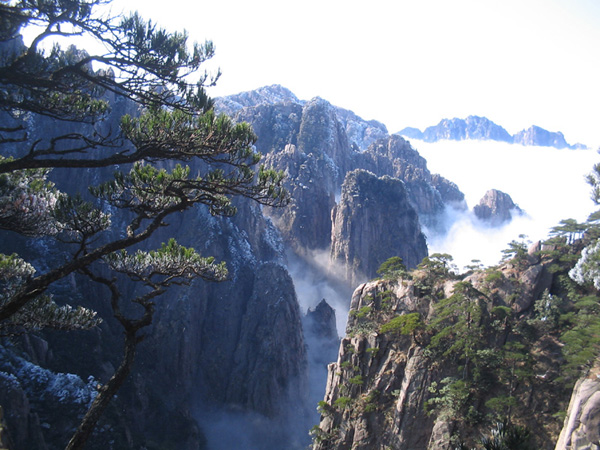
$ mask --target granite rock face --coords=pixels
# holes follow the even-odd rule
[[[283,170],[287,175],[285,184],[291,196],[290,204],[283,208],[265,208],[287,243],[300,254],[306,249],[323,249],[328,247],[330,243],[331,217],[330,212],[335,204],[335,188],[339,174],[337,168],[326,155],[311,153],[307,154],[294,145],[288,144],[282,152],[270,154],[265,159],[265,163],[278,170]]]
[[[473,211],[477,218],[493,226],[498,226],[511,221],[514,215],[522,215],[524,213],[513,201],[510,195],[498,190],[493,189],[488,191],[480,201],[478,205],[474,206]]]
[[[347,175],[342,188],[341,201],[332,212],[333,222],[331,257],[332,261],[345,267],[345,276],[351,285],[355,285],[359,282],[376,276],[376,271],[381,264],[392,256],[400,256],[407,267],[414,267],[428,254],[425,238],[421,231],[418,216],[408,199],[407,191],[403,182],[397,179],[386,176],[379,178],[369,172],[362,170],[356,170]]]
[[[361,151],[365,150],[374,142],[379,139],[387,137],[389,133],[384,124],[374,120],[366,121],[359,117],[351,111],[336,107],[336,116],[344,128],[349,141]]]
[[[292,96],[282,94],[279,86],[261,88],[257,106],[236,96],[216,100],[217,109],[231,113],[236,121],[246,121],[252,125],[258,137],[257,147],[265,156],[264,163],[286,173],[286,186],[292,194],[292,201],[286,209],[266,210],[288,243],[299,253],[316,249],[327,249],[331,242],[331,212],[345,176],[348,172],[357,169],[369,170],[379,176],[388,175],[402,179],[406,184],[411,202],[420,216],[422,223],[434,229],[439,224],[446,204],[464,210],[464,197],[455,184],[429,172],[425,160],[400,136],[388,136],[385,126],[375,121],[365,121],[351,112],[335,106],[318,97],[307,102],[295,101]],[[244,93],[244,99],[254,99],[254,94]],[[244,105],[236,109],[229,106],[231,102]]]
[[[255,107],[263,105],[268,105],[284,103],[290,103],[297,104],[302,102],[288,89],[280,85],[272,85],[259,88],[258,89],[215,99],[215,108],[220,111],[230,116],[234,115],[238,111],[246,107]]]
[[[242,322],[237,346],[233,356],[233,363],[227,391],[227,402],[247,407],[268,417],[276,417],[291,405],[300,405],[306,389],[306,356],[299,309],[291,277],[283,266],[273,263],[265,263],[256,268],[256,275],[253,288]]]
[[[337,345],[339,342],[336,326],[336,316],[335,311],[324,298],[313,310],[309,308],[304,318],[304,327],[310,335],[320,340],[327,342],[336,342],[336,353],[337,351]]]
[[[422,223],[429,226],[435,226],[437,220],[447,204],[459,209],[465,209],[464,196],[455,184],[438,175],[432,175],[428,170],[426,161],[417,151],[413,149],[409,142],[398,136],[394,135],[377,141],[369,147],[369,149],[358,156],[356,166],[370,171],[380,176],[387,175],[402,180],[405,184],[411,203],[419,215]]]
[[[466,419],[467,407],[459,411],[435,407],[442,384],[465,376],[464,368],[457,369],[454,358],[445,359],[430,346],[432,338],[430,325],[436,318],[438,304],[452,297],[466,283],[473,288],[472,294],[478,296],[483,313],[492,322],[496,310],[513,311],[522,321],[531,318],[533,303],[544,289],[552,289],[553,275],[548,269],[552,261],[531,257],[524,258],[523,263],[508,262],[498,267],[492,278],[489,271],[477,271],[462,280],[440,277],[424,267],[413,271],[409,277],[403,275],[368,282],[357,287],[353,294],[346,333],[341,343],[337,361],[329,365],[326,393],[320,406],[321,420],[318,428],[314,430],[313,450],[336,450],[407,449],[448,450],[456,448],[456,439],[460,438],[471,449],[482,435],[482,428],[470,425]],[[560,344],[551,336],[541,336],[528,344],[537,358],[533,367],[536,374],[512,392],[519,405],[513,408],[513,419],[535,431],[536,448],[552,448],[558,434],[553,414],[565,407],[568,399],[564,390],[553,390],[551,382],[559,376]],[[580,412],[571,422],[579,426],[579,417],[591,418],[580,426],[594,439],[597,430],[595,393],[598,387],[597,382],[581,403]],[[487,400],[504,394],[497,384],[484,384],[477,399],[473,398],[468,410],[483,418]],[[487,344],[492,350],[483,350],[480,354],[496,355],[511,331],[506,328]],[[383,325],[392,325],[397,318],[413,316],[419,318],[409,330],[394,327],[384,331]],[[528,271],[541,275],[536,277],[524,276]],[[587,450],[596,447],[580,447]]]
[[[347,215],[362,231],[344,248],[358,268],[371,274],[382,261],[399,253],[408,265],[415,266],[427,252],[419,226],[418,213],[426,220],[440,213],[448,200],[462,196],[453,184],[429,174],[424,160],[401,137],[389,137],[383,124],[364,120],[319,98],[304,103],[282,86],[272,86],[217,100],[216,108],[252,125],[258,137],[256,144],[268,166],[285,171],[292,200],[287,208],[274,210],[260,207],[244,200],[236,201],[239,213],[233,218],[214,218],[202,207],[170,219],[170,226],[159,230],[147,246],[154,249],[174,234],[179,242],[227,263],[231,279],[217,285],[196,280],[190,288],[175,287],[156,302],[156,318],[144,341],[140,344],[133,373],[115,401],[115,413],[106,425],[112,430],[110,434],[122,448],[133,448],[144,439],[156,446],[174,446],[182,450],[203,448],[210,425],[196,413],[207,408],[217,412],[234,410],[247,415],[249,429],[257,417],[271,428],[286,430],[278,439],[292,436],[300,449],[306,446],[305,412],[309,366],[316,363],[306,352],[317,347],[307,339],[292,282],[285,268],[287,251],[329,250],[333,229],[332,214],[346,175],[357,169],[372,169],[377,176],[395,177],[378,180],[393,207],[382,205],[378,190],[361,189],[365,206],[374,219],[373,225]],[[81,304],[96,310],[106,320],[97,332],[76,334],[77,339],[55,335],[41,339],[47,347],[43,352],[27,347],[23,353],[35,367],[59,373],[69,371],[81,382],[91,376],[104,383],[121,361],[122,329],[113,318],[103,289],[73,275],[54,292],[58,299],[81,298]],[[2,404],[9,428],[16,432],[14,442],[23,442],[23,448],[62,446],[64,442],[42,428],[44,413],[35,393],[9,388],[11,402]],[[102,171],[83,171],[75,178],[66,170],[52,171],[53,179],[59,188],[72,192],[103,181],[113,169]],[[44,265],[48,253],[64,256],[50,240],[31,248],[32,260]],[[61,427],[51,426],[52,432],[71,429],[78,422],[74,408]],[[60,132],[53,123],[43,120],[36,124],[39,135]],[[135,105],[115,102],[111,114],[135,113]],[[326,327],[332,324],[327,308],[318,306]],[[126,296],[136,294],[136,287],[125,283],[120,288]],[[338,346],[337,337],[326,338],[328,351]],[[115,216],[113,226],[118,234],[121,219]],[[361,245],[370,247],[363,255]]]
[[[231,279],[223,283],[196,282],[191,289],[182,289],[173,293],[173,299],[159,303],[159,316],[145,346],[139,350],[143,364],[140,373],[143,390],[152,397],[160,397],[165,405],[161,413],[174,404],[175,412],[183,412],[194,419],[193,412],[201,408],[217,412],[234,410],[244,414],[242,419],[250,430],[254,419],[264,424],[254,433],[270,440],[270,428],[280,429],[277,439],[289,439],[305,430],[308,368],[302,321],[293,283],[283,263],[283,243],[272,223],[263,216],[256,205],[244,201],[238,204],[238,214],[232,218],[213,218],[203,210],[181,224],[181,232],[189,233],[192,240],[196,229],[205,230],[201,240],[196,241],[195,246],[227,263]],[[149,404],[148,410],[141,413],[147,428],[156,419]],[[176,384],[176,389],[161,392],[161,386]],[[200,419],[200,428],[212,426]]]
[[[574,388],[561,433],[556,445],[555,450],[593,450],[600,447],[600,371],[598,366],[596,365],[587,376],[577,381]]]

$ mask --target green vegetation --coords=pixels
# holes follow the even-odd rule
[[[419,336],[425,329],[425,325],[421,318],[421,314],[416,312],[401,315],[393,318],[389,321],[381,325],[379,332],[382,334],[389,333],[397,333],[401,335],[411,335],[417,344],[419,342]]]
[[[455,443],[466,437],[469,445],[460,442],[455,449],[528,449],[539,448],[536,438],[521,423],[542,425],[541,440],[557,432],[553,427],[555,419],[563,417],[573,383],[590,369],[600,354],[600,303],[598,295],[600,284],[600,210],[583,225],[570,219],[561,222],[537,254],[529,254],[525,235],[509,243],[500,266],[485,269],[479,264],[473,264],[465,274],[458,274],[448,254],[434,254],[428,257],[413,271],[405,274],[399,259],[388,260],[380,269],[381,278],[373,284],[361,308],[351,313],[354,328],[368,325],[370,346],[375,336],[378,344],[400,367],[419,351],[427,359],[427,369],[433,378],[424,401],[425,413],[453,421],[459,431],[452,438]],[[376,420],[364,416],[375,411],[386,426],[393,422],[397,400],[403,392],[397,384],[389,387],[389,391],[372,395],[372,379],[353,372],[344,372],[339,390],[341,405],[352,404],[351,420]],[[532,285],[523,275],[545,270],[538,286],[546,288],[533,299]],[[600,204],[600,163],[592,176],[595,199]],[[531,406],[544,404],[544,411],[532,422]],[[334,420],[340,420],[342,407],[338,407]],[[363,361],[376,365],[378,360],[372,358]],[[406,294],[406,299],[395,297]],[[370,347],[365,353],[374,353]]]
[[[348,380],[349,383],[351,384],[358,385],[362,385],[364,382],[362,375],[356,375]]]
[[[459,443],[454,450],[533,450],[538,447],[533,446],[531,433],[526,427],[518,426],[506,421],[497,424],[489,433],[489,435],[481,438],[478,447],[470,447],[463,443]]]
[[[239,195],[266,205],[279,206],[288,200],[282,185],[283,174],[258,166],[261,156],[254,148],[256,137],[248,124],[233,124],[229,118],[216,115],[204,89],[218,79],[202,73],[201,66],[214,55],[213,43],[189,44],[186,32],[170,33],[134,14],[124,17],[109,15],[106,0],[70,1],[39,0],[3,2],[0,6],[1,23],[0,38],[6,49],[0,62],[0,109],[3,115],[0,139],[0,228],[27,238],[45,238],[61,242],[60,251],[71,256],[48,254],[45,267],[36,272],[22,255],[0,255],[0,333],[7,335],[43,328],[78,329],[94,327],[99,322],[93,311],[81,307],[57,306],[47,291],[76,272],[104,289],[107,305],[123,328],[125,339],[124,359],[112,378],[102,387],[67,448],[82,449],[106,407],[130,372],[141,330],[152,323],[155,299],[175,284],[188,284],[193,277],[219,282],[228,276],[224,266],[170,240],[155,251],[142,245],[174,215],[204,204],[214,216],[230,216],[236,212],[231,200]],[[113,180],[91,186],[88,191],[68,195],[46,179],[52,169],[68,168],[73,179],[81,174],[100,181],[103,167],[117,169]],[[120,290],[117,279],[131,279],[141,286],[132,298]],[[93,41],[103,54],[90,54],[71,45],[89,39]],[[140,115],[116,117],[116,103],[137,107]],[[19,37],[24,28],[39,32],[26,46]],[[42,49],[59,35],[66,48],[56,44],[49,50]],[[177,161],[193,163],[200,170],[195,174]],[[137,304],[139,315],[131,317],[129,303]],[[52,131],[41,135],[36,129],[46,124]],[[120,124],[119,130],[114,128],[115,118]],[[135,254],[125,251],[135,246]]]
[[[527,259],[528,247],[531,243],[531,241],[526,240],[527,236],[522,234],[519,237],[519,241],[514,240],[509,243],[507,249],[502,250],[503,257],[503,261],[511,261],[519,267],[524,267],[527,263]]]
[[[345,396],[340,396],[342,397],[338,397],[334,403],[334,406],[339,409],[345,409],[349,408],[352,404],[353,403],[353,399],[349,397]]]
[[[401,257],[396,256],[390,258],[380,265],[380,266],[376,272],[383,279],[389,279],[387,280],[397,279],[403,277],[407,275],[407,270],[405,266]]]
[[[576,378],[592,364],[600,353],[600,305],[594,286],[596,269],[600,274],[600,256],[596,261],[593,247],[588,247],[586,265],[580,261],[574,269],[582,242],[596,244],[592,234],[581,234],[581,224],[563,222],[560,232],[570,234],[553,236],[538,255],[529,255],[525,236],[508,244],[501,267],[484,268],[472,266],[467,274],[459,275],[452,264],[452,256],[444,254],[435,254],[428,257],[413,271],[398,278],[382,279],[388,281],[414,285],[414,294],[430,303],[429,315],[414,311],[391,312],[397,307],[394,294],[385,303],[376,301],[381,294],[371,294],[369,308],[363,308],[353,314],[354,320],[367,319],[375,324],[379,334],[385,334],[391,346],[407,347],[401,336],[412,335],[414,345],[422,347],[431,364],[431,369],[441,375],[441,381],[431,383],[425,405],[426,412],[457,421],[468,437],[492,423],[502,423],[479,442],[482,448],[533,448],[528,430],[511,423],[528,417],[527,403],[535,393],[533,386],[541,380],[552,388],[557,415],[566,405],[568,389]],[[555,279],[543,293],[533,300],[523,300],[530,288],[522,279],[523,272],[540,259]],[[386,411],[400,391],[396,390],[378,398],[376,407],[368,401],[362,411]],[[369,379],[360,377],[364,389],[369,389]],[[451,295],[445,294],[452,285]]]

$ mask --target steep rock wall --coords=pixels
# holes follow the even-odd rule
[[[319,405],[322,421],[312,430],[314,450],[430,449],[453,449],[461,441],[470,449],[494,423],[494,399],[503,398],[508,389],[516,400],[511,413],[512,420],[534,431],[534,448],[552,449],[560,431],[553,416],[566,406],[569,394],[560,381],[561,352],[559,343],[545,332],[536,333],[530,328],[527,336],[518,334],[516,323],[502,325],[494,319],[500,312],[525,323],[535,315],[533,305],[543,291],[555,287],[549,261],[531,253],[518,263],[510,261],[493,270],[475,272],[462,280],[455,276],[440,276],[441,264],[430,264],[408,274],[391,275],[386,279],[372,281],[358,287],[353,294],[346,335],[341,343],[337,361],[329,365],[326,395]],[[463,322],[468,328],[476,324],[468,318],[478,310],[453,310],[464,299],[463,292],[468,292],[470,305],[478,304],[482,337],[467,346],[467,352],[478,350],[473,355],[494,357],[524,338],[531,364],[531,373],[514,385],[498,374],[501,366],[491,368],[484,363],[474,370],[474,362],[454,354],[452,347],[461,339],[457,331]],[[446,314],[457,314],[445,331],[450,333],[434,345],[434,336],[444,328],[439,324],[448,319]],[[465,379],[469,389],[461,391]],[[499,409],[501,416],[507,410]]]
[[[340,202],[332,212],[333,220],[331,260],[337,264],[342,264],[346,272],[346,277],[351,285],[356,285],[361,281],[375,276],[377,268],[391,256],[400,256],[408,267],[414,268],[427,254],[425,238],[421,231],[418,217],[408,199],[404,183],[400,180],[389,177],[379,178],[369,172],[362,170],[356,170],[348,174],[342,188],[342,194]]]
[[[600,448],[600,368],[597,364],[585,377],[579,380],[574,387],[562,430],[556,445],[555,450],[592,450]]]
[[[293,195],[289,206],[282,210],[267,209],[266,213],[272,218],[288,243],[299,253],[316,249],[326,249],[330,245],[331,227],[331,212],[346,174],[355,169],[369,170],[378,176],[388,175],[405,181],[411,203],[419,215],[422,223],[430,227],[442,227],[445,204],[464,210],[464,196],[454,184],[438,175],[433,176],[428,170],[424,159],[400,136],[389,136],[384,126],[377,122],[363,120],[351,112],[334,106],[319,97],[303,103],[283,91],[279,85],[217,100],[217,108],[234,115],[235,121],[246,121],[252,125],[258,137],[257,148],[266,155],[265,164],[287,173],[286,186]]]

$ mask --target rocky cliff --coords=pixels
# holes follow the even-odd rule
[[[326,362],[313,357],[316,352],[327,359],[320,341],[306,340],[294,285],[286,271],[286,249],[300,253],[314,249],[330,249],[333,224],[331,214],[347,173],[363,165],[404,180],[409,189],[403,193],[402,208],[418,223],[413,207],[418,205],[424,217],[441,211],[446,197],[437,188],[462,196],[454,184],[433,177],[427,170],[425,161],[400,137],[389,138],[383,124],[364,120],[319,98],[303,103],[286,89],[276,86],[217,100],[220,109],[252,124],[258,137],[256,145],[265,155],[265,163],[285,171],[292,201],[287,209],[265,211],[247,202],[237,202],[238,214],[232,218],[213,218],[203,208],[171,220],[170,226],[159,231],[148,247],[155,247],[172,234],[180,242],[227,263],[231,279],[218,285],[196,281],[191,288],[175,288],[157,302],[155,323],[139,348],[134,372],[114,404],[114,408],[100,427],[120,447],[132,447],[145,440],[147,447],[173,445],[183,450],[215,446],[212,430],[221,429],[211,418],[232,416],[255,442],[268,441],[272,447],[302,448],[306,443],[306,402],[312,392],[322,392],[325,377],[316,391],[307,388],[308,376],[317,373],[311,369]],[[75,276],[61,284],[54,292],[57,299],[73,299],[98,311],[105,321],[97,332],[69,334],[40,334],[41,353],[28,344],[4,345],[17,362],[2,367],[7,395],[0,400],[17,449],[63,446],[82,410],[77,396],[72,399],[79,407],[63,402],[70,413],[52,420],[51,402],[39,402],[40,389],[33,390],[25,384],[32,371],[43,371],[46,380],[69,379],[93,393],[88,377],[103,383],[120,363],[121,328],[112,318],[103,289]],[[63,189],[72,193],[102,180],[110,171],[87,171],[74,178],[66,171],[54,171],[54,181]],[[28,249],[31,260],[43,266],[48,253],[62,255],[65,249],[51,239],[37,242]],[[62,131],[42,119],[35,127],[43,136]],[[136,113],[132,105],[115,103],[112,114]],[[5,238],[3,250],[21,249],[19,242]],[[337,338],[325,339],[326,349],[337,347]],[[120,287],[127,296],[135,292],[135,287],[124,285]],[[108,442],[98,438],[93,445],[105,449]],[[117,233],[121,219],[115,217],[113,223]],[[421,236],[416,227],[409,232]],[[406,246],[412,235],[403,237]],[[211,411],[209,417],[200,411]]]
[[[411,203],[419,215],[422,223],[435,228],[444,209],[444,205],[449,205],[457,209],[464,209],[466,205],[464,201],[464,196],[455,184],[438,175],[432,175],[428,170],[426,160],[405,140],[398,136],[391,136],[374,142],[367,150],[356,157],[356,167],[368,170],[380,176],[386,175],[400,179],[405,183]]]
[[[285,267],[284,245],[278,230],[263,214],[259,206],[246,201],[237,201],[238,213],[234,218],[214,218],[202,207],[171,219],[169,227],[162,227],[146,245],[154,249],[171,236],[176,236],[179,242],[227,263],[231,279],[218,285],[197,281],[190,287],[174,288],[157,301],[153,327],[139,346],[133,373],[99,426],[103,433],[90,444],[90,448],[134,448],[143,444],[149,448],[173,447],[196,450],[212,443],[200,411],[237,411],[239,421],[249,428],[259,419],[266,424],[255,435],[269,437],[273,428],[281,431],[270,439],[274,442],[298,441],[299,449],[306,443],[307,359],[301,317],[293,283]],[[34,448],[63,448],[85,408],[84,401],[75,395],[61,397],[71,382],[73,390],[91,398],[95,384],[105,382],[120,362],[123,330],[113,318],[108,301],[109,293],[77,276],[72,276],[51,290],[58,301],[84,305],[98,311],[105,321],[96,331],[71,333],[40,333],[35,347],[17,340],[2,341],[6,355],[0,368],[0,398],[15,450]],[[69,250],[52,239],[39,239],[25,247],[21,241],[3,234],[1,252],[8,253],[17,250],[39,267],[52,264],[51,258],[65,258]],[[66,170],[53,172],[53,180],[60,188],[70,192],[83,191],[110,175],[112,168],[105,171],[81,171],[76,178]],[[59,131],[51,121],[39,121],[36,132],[50,136]],[[135,287],[125,283],[119,286],[125,298],[135,293]],[[120,233],[121,218],[113,217],[114,233]],[[115,114],[131,109],[131,105],[115,105]],[[29,378],[42,377],[34,387]],[[41,358],[37,347],[46,349]]]
[[[398,179],[387,176],[379,178],[363,169],[348,173],[344,182],[340,201],[332,213],[333,226],[332,235],[331,260],[344,268],[346,278],[352,286],[366,279],[374,277],[379,266],[391,256],[400,256],[408,267],[415,267],[427,254],[427,246],[419,223],[418,216],[408,199],[408,194],[403,182]]]
[[[180,449],[212,448],[210,429],[215,426],[200,412],[211,411],[214,417],[234,410],[240,428],[253,430],[254,439],[277,444],[297,441],[300,449],[306,442],[308,364],[301,317],[293,283],[283,264],[283,246],[277,231],[254,204],[238,203],[239,215],[231,219],[211,217],[207,210],[199,210],[171,223],[171,231],[183,242],[228,263],[231,279],[222,283],[195,282],[190,288],[175,288],[158,301],[155,321],[144,342],[140,344],[133,373],[99,428],[112,432],[101,434],[122,448],[134,448],[143,441],[150,447],[173,445]],[[102,290],[73,278],[68,287],[71,296],[78,295],[82,303],[91,306],[104,316],[105,322],[97,332],[43,335],[37,344],[6,347],[15,362],[8,366],[5,357],[0,370],[3,393],[0,397],[16,450],[30,448],[62,448],[83,410],[83,399],[93,395],[93,385],[88,385],[86,379],[105,381],[119,363],[122,331],[102,302],[106,295]],[[108,441],[97,437],[89,448],[108,448]],[[27,380],[38,373],[43,374],[43,383],[33,386]],[[64,396],[59,402],[66,409],[56,416],[55,396]],[[60,391],[68,388],[73,390],[72,399]],[[33,350],[46,347],[45,353]]]
[[[342,182],[348,172],[357,169],[369,170],[378,176],[387,175],[401,179],[406,183],[411,203],[418,213],[423,224],[433,227],[440,224],[445,205],[464,209],[464,196],[455,184],[429,172],[426,162],[410,144],[399,136],[388,136],[385,126],[375,121],[366,121],[346,110],[332,105],[323,99],[316,98],[307,102],[295,101],[291,95],[281,95],[281,86],[273,86],[260,89],[259,105],[253,106],[239,98],[253,98],[254,94],[248,93],[216,100],[216,108],[231,113],[236,121],[246,121],[252,125],[258,137],[257,148],[266,155],[265,162],[269,165],[286,172],[288,189],[292,192],[292,202],[288,208],[280,210],[267,210],[287,242],[298,252],[317,249],[326,249],[330,246],[331,226],[331,210],[341,191]],[[231,108],[232,102],[242,107]],[[273,99],[269,104],[265,99]]]
[[[592,450],[600,447],[600,375],[598,366],[595,366],[586,376],[578,381],[574,388],[565,419],[563,428],[556,444],[555,450]]]
[[[314,450],[407,448],[412,449],[436,449],[473,448],[480,438],[489,434],[495,423],[506,419],[532,430],[531,436],[523,434],[523,448],[553,449],[562,423],[553,417],[566,408],[570,394],[569,385],[564,383],[564,349],[542,308],[548,301],[567,294],[558,282],[554,249],[546,247],[541,254],[539,245],[499,266],[458,276],[448,271],[448,261],[444,255],[433,255],[412,272],[397,271],[358,287],[353,294],[346,335],[341,343],[337,361],[329,366],[326,395],[319,405],[322,421],[312,430]],[[596,411],[589,391],[584,397],[570,422],[574,424],[569,435],[587,433],[595,437],[595,413],[585,415],[594,419],[580,425],[581,411]]]
[[[504,192],[493,189],[486,192],[484,196],[477,205],[473,206],[473,211],[477,218],[493,226],[498,226],[504,223],[511,221],[514,215],[521,215],[525,213],[515,204],[510,196]]]
[[[451,435],[473,438],[477,414],[464,423],[472,405],[477,413],[499,415],[504,399],[489,407],[479,386],[469,390],[470,401],[454,417],[443,409],[445,379],[462,377],[439,348],[435,359],[429,344],[433,334],[427,327],[441,315],[436,304],[461,293],[466,282],[482,295],[467,291],[482,304],[482,322],[499,333],[482,332],[490,343],[522,339],[497,321],[530,314],[545,289],[560,291],[545,262],[534,258],[459,280],[447,274],[447,262],[432,256],[411,275],[399,274],[363,285],[354,294],[346,339],[339,350],[333,308],[315,296],[307,317],[302,319],[295,284],[288,270],[289,258],[330,252],[332,262],[343,266],[345,282],[342,290],[374,276],[379,265],[391,256],[401,256],[408,268],[415,268],[428,253],[420,224],[436,227],[446,207],[465,208],[464,197],[455,184],[429,172],[426,162],[401,136],[388,136],[385,126],[375,121],[367,121],[320,98],[302,101],[280,85],[217,100],[217,108],[253,125],[266,164],[285,172],[292,201],[285,209],[266,209],[240,200],[237,217],[215,218],[202,208],[175,219],[148,244],[155,246],[173,233],[181,243],[227,263],[231,279],[218,285],[196,281],[191,288],[176,288],[157,302],[155,323],[140,347],[133,374],[100,427],[102,432],[91,448],[123,448],[234,449],[244,442],[248,448],[304,449],[314,393],[325,388],[324,366],[338,357],[338,362],[331,366],[319,437],[337,448],[379,448],[384,445],[402,448],[448,448]],[[103,302],[107,293],[73,276],[54,291],[57,298],[78,300],[102,313],[106,323],[92,333],[42,335],[28,342],[6,343],[0,369],[0,401],[17,450],[21,448],[58,448],[71,431],[84,404],[93,393],[95,383],[105,381],[119,362],[122,331]],[[539,422],[526,422],[543,430],[540,442],[545,446],[557,432],[548,418],[564,400],[561,390],[544,400],[541,388],[521,379],[511,396],[540,412]],[[545,360],[536,367],[536,374],[551,374],[559,345],[551,338],[530,344]],[[71,190],[98,182],[102,175],[87,173],[78,178],[56,171],[55,182]],[[52,241],[39,241],[29,248],[36,263],[44,264],[48,248],[62,257],[61,249]],[[62,379],[79,393],[59,401],[48,396],[47,388]],[[464,136],[494,136],[492,125],[473,119]],[[506,397],[506,372],[495,377],[484,371],[495,383],[489,392]],[[388,332],[380,328],[397,317],[415,318],[421,320]],[[52,419],[52,404],[61,403],[65,413]],[[36,375],[45,382],[34,386],[25,382]],[[4,247],[21,245],[5,238]],[[119,111],[128,111],[131,105],[118,105]],[[125,293],[133,293],[135,288],[123,285]],[[64,392],[50,389],[52,396]]]

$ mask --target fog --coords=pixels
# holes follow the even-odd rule
[[[310,251],[306,250],[302,256],[289,252],[288,257],[288,269],[293,279],[301,311],[304,315],[309,308],[313,310],[323,298],[336,311],[336,326],[339,335],[344,335],[352,292],[351,288],[342,281],[344,271],[342,267],[338,267],[329,259],[330,251],[327,249]]]
[[[510,241],[519,239],[519,235],[524,234],[530,242],[546,238],[550,229],[563,219],[572,218],[583,222],[595,208],[590,196],[590,188],[585,179],[595,163],[600,162],[600,155],[594,150],[560,150],[548,147],[530,147],[491,141],[441,141],[433,144],[412,139],[411,144],[427,161],[429,170],[433,173],[438,173],[457,184],[465,196],[469,209],[466,214],[448,210],[448,223],[452,224],[447,234],[440,236],[426,231],[430,253],[441,252],[451,254],[460,269],[475,259],[479,260],[485,265],[497,264]],[[527,213],[500,228],[490,228],[475,218],[471,211],[488,189],[498,189],[510,195],[514,202]]]

